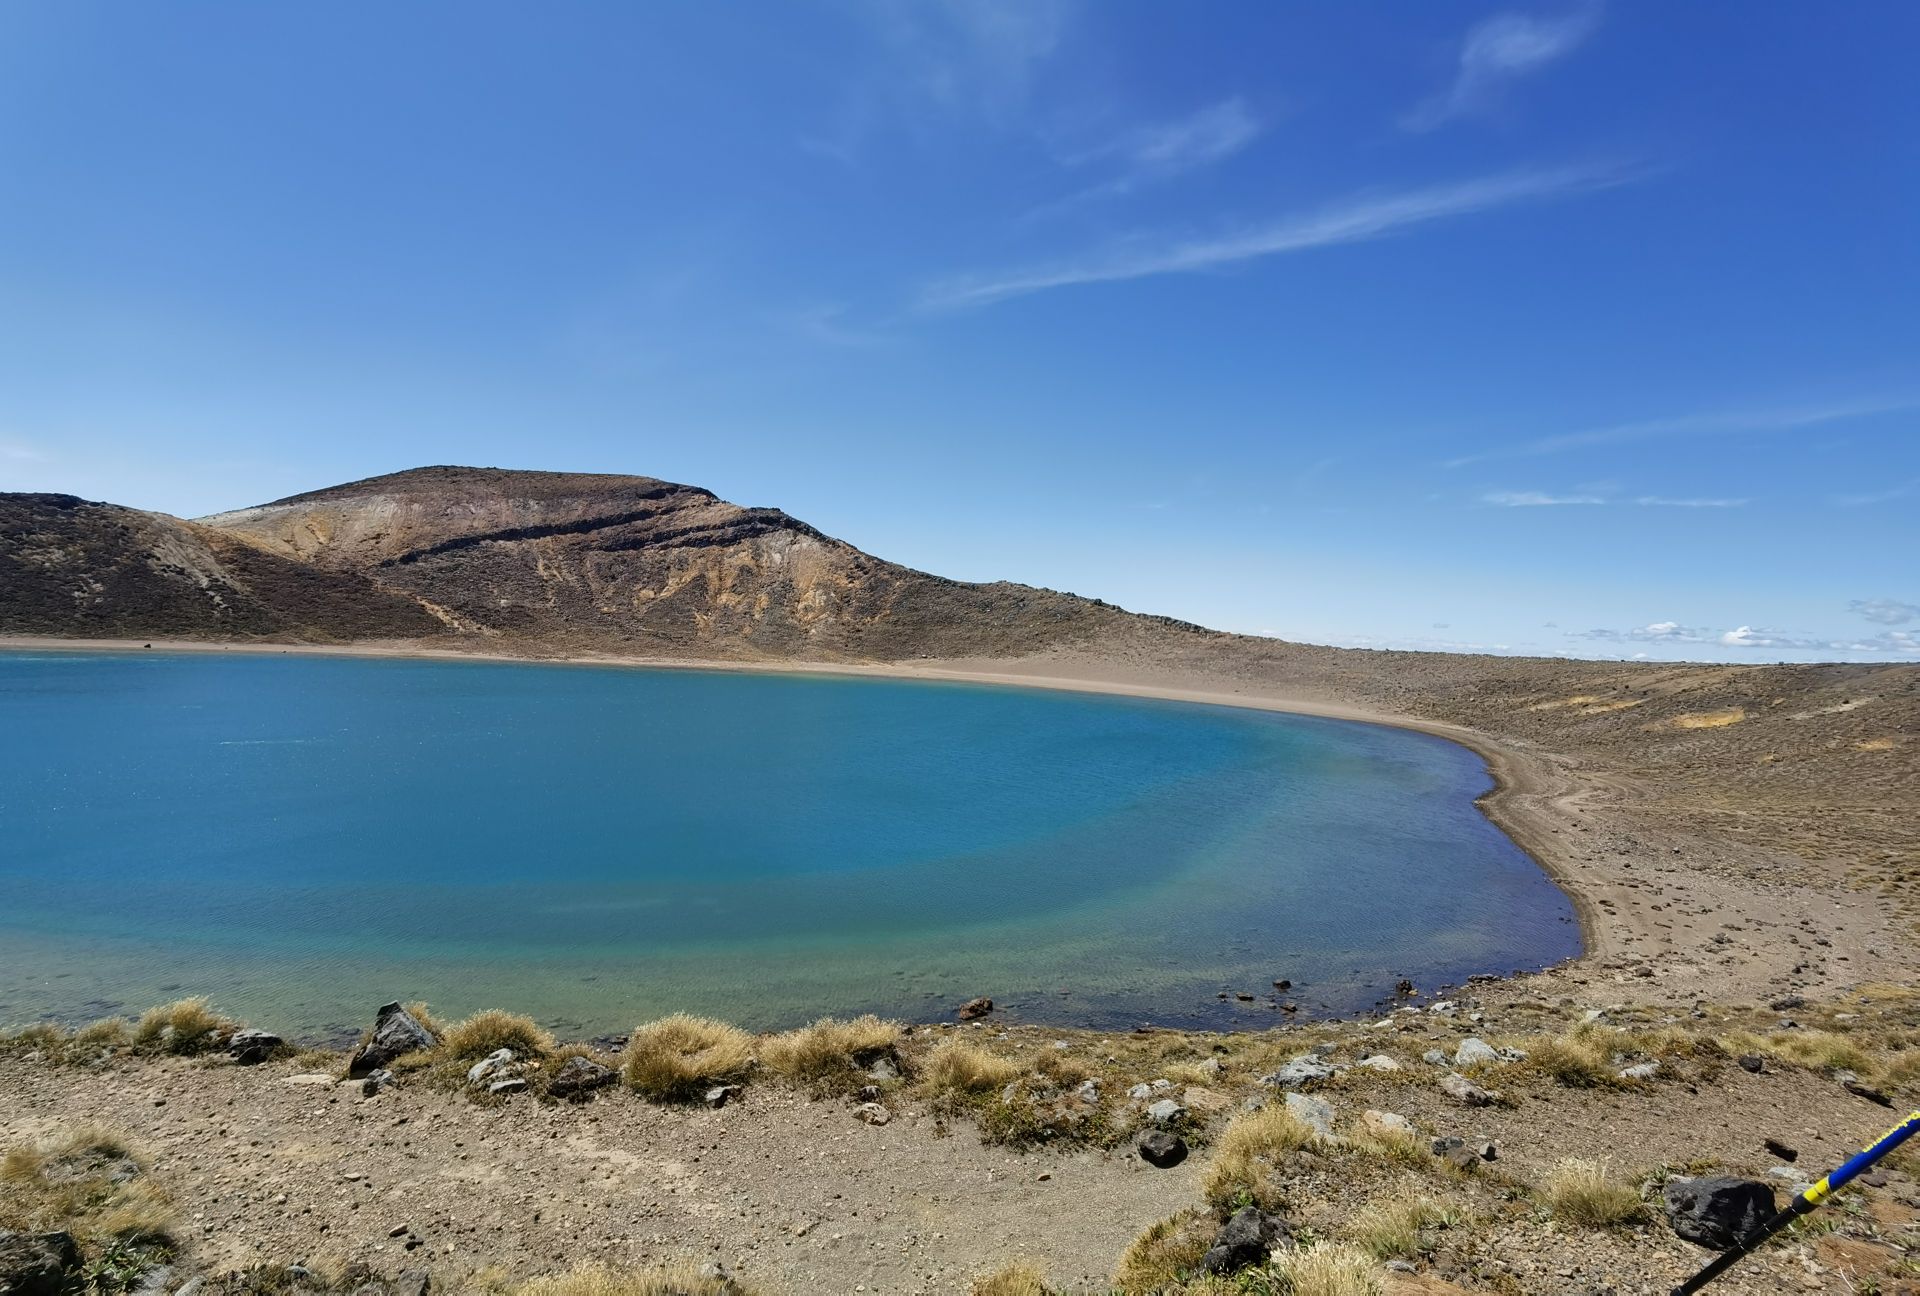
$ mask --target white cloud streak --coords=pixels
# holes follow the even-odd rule
[[[1614,424],[1554,435],[1450,459],[1442,465],[1451,469],[1496,459],[1542,456],[1594,447],[1666,438],[1778,433],[1810,428],[1876,415],[1920,408],[1920,399],[1907,397],[1840,404],[1699,414]],[[1920,488],[1920,480],[1900,489],[1906,493]],[[1872,497],[1853,497],[1871,503]]]
[[[1853,494],[1842,494],[1833,497],[1833,504],[1848,508],[1872,506],[1920,495],[1920,478],[1882,490]]]
[[[1598,506],[1609,502],[1604,498],[1596,495],[1555,495],[1538,491],[1495,491],[1481,495],[1481,503],[1502,507]]]
[[[1591,3],[1561,16],[1537,17],[1512,12],[1492,16],[1470,29],[1461,45],[1453,78],[1447,87],[1423,103],[1401,120],[1403,128],[1423,133],[1480,110],[1492,103],[1505,83],[1538,70],[1574,51],[1598,26],[1599,6]]]
[[[935,310],[983,306],[1016,297],[1060,288],[1214,270],[1251,260],[1376,239],[1415,226],[1513,205],[1611,188],[1638,179],[1642,173],[1620,165],[1584,165],[1511,173],[1398,193],[1370,195],[1238,233],[1170,242],[1137,239],[1101,256],[997,274],[955,278],[933,286],[921,297],[922,308]]]

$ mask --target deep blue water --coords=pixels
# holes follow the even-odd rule
[[[386,998],[426,998],[444,1013],[513,1006],[578,1034],[609,1032],[681,1007],[765,1028],[864,1009],[928,1020],[981,993],[1029,1019],[1087,1025],[1272,1025],[1271,981],[1289,977],[1304,1012],[1359,1011],[1407,975],[1423,987],[1553,962],[1579,952],[1569,901],[1472,803],[1491,783],[1478,756],[1446,741],[1390,728],[1226,708],[1011,688],[808,676],[234,654],[0,653],[0,1020],[89,1016],[201,991],[257,1022],[312,1034],[355,1024]],[[1256,1005],[1216,997],[1242,988],[1262,994]]]

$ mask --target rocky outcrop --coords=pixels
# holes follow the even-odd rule
[[[1207,1273],[1226,1274],[1263,1263],[1272,1249],[1290,1240],[1291,1232],[1284,1219],[1248,1205],[1236,1211],[1221,1229],[1202,1258],[1200,1268]]]
[[[59,1296],[68,1289],[69,1277],[77,1278],[81,1259],[74,1240],[67,1232],[19,1233],[0,1230],[0,1294],[7,1296]]]
[[[1663,1191],[1666,1215],[1675,1233],[1683,1239],[1716,1250],[1724,1250],[1755,1230],[1776,1212],[1773,1188],[1757,1181],[1726,1177],[1670,1180]]]
[[[367,1039],[357,1047],[349,1062],[348,1075],[352,1078],[360,1078],[386,1066],[405,1054],[432,1048],[436,1042],[433,1035],[397,1001],[378,1008],[375,1024]]]

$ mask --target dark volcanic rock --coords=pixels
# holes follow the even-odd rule
[[[548,1086],[548,1091],[555,1097],[573,1100],[584,1100],[595,1090],[613,1084],[618,1074],[611,1068],[585,1057],[576,1055],[570,1058],[554,1075]]]
[[[65,1231],[34,1234],[0,1231],[0,1292],[8,1296],[59,1296],[66,1288],[69,1273],[78,1271],[80,1256],[73,1238]]]
[[[236,1063],[242,1065],[255,1065],[269,1060],[275,1051],[284,1045],[282,1038],[267,1031],[256,1029],[245,1029],[235,1033],[228,1043],[228,1052]]]
[[[1185,1159],[1188,1153],[1188,1146],[1181,1137],[1164,1130],[1153,1130],[1142,1136],[1138,1144],[1138,1152],[1142,1159],[1159,1168],[1171,1168]]]
[[[352,1078],[364,1077],[373,1071],[384,1067],[404,1054],[432,1048],[435,1042],[433,1036],[397,1001],[382,1006],[378,1011],[372,1035],[355,1052],[349,1062],[348,1075]]]
[[[984,1017],[993,1011],[995,1005],[990,997],[978,997],[963,1004],[955,1013],[960,1021],[971,1021]]]
[[[1664,1200],[1667,1217],[1677,1236],[1716,1251],[1727,1249],[1771,1217],[1776,1211],[1773,1188],[1761,1182],[1727,1177],[1675,1179],[1665,1187]]]
[[[1226,1274],[1264,1262],[1269,1251],[1276,1245],[1290,1239],[1291,1231],[1284,1220],[1249,1205],[1237,1211],[1222,1228],[1201,1260],[1201,1269],[1207,1273]]]

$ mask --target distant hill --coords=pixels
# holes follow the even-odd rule
[[[947,580],[873,557],[776,509],[739,507],[702,489],[640,477],[433,466],[341,485],[191,522],[57,495],[0,495],[0,633],[347,641],[431,638],[447,646],[764,659],[885,660],[938,655],[1017,655],[1095,639],[1131,617],[1098,601],[1012,583],[972,584]],[[1147,617],[1162,629],[1181,624]]]

